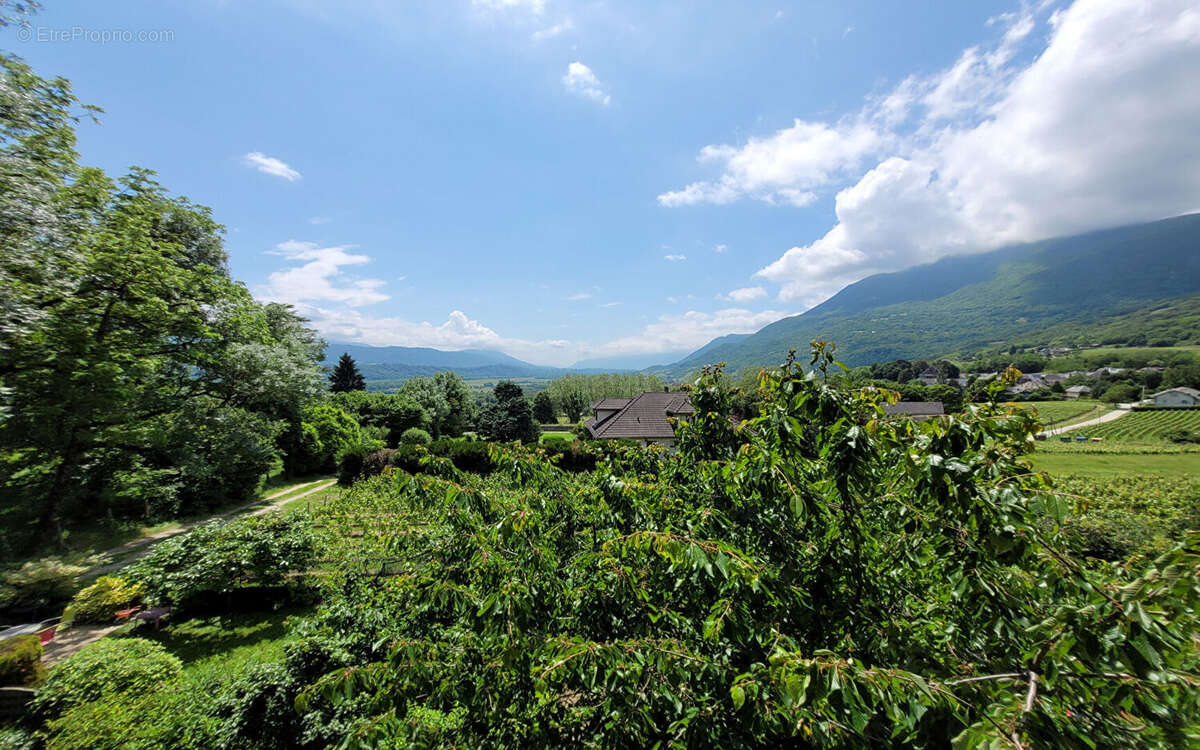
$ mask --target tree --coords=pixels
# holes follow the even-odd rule
[[[348,353],[343,353],[329,377],[330,391],[337,393],[366,390],[365,380],[358,369],[354,360]]]
[[[17,512],[3,527],[9,538],[28,533],[27,518],[35,517],[41,538],[52,543],[61,539],[63,513],[105,515],[114,509],[103,500],[135,507],[157,494],[213,492],[230,494],[203,498],[206,502],[245,496],[268,466],[277,420],[296,407],[280,402],[313,397],[318,390],[317,341],[288,307],[256,304],[244,286],[230,279],[219,226],[208,209],[167,193],[150,171],[136,168],[115,183],[98,170],[79,167],[73,150],[75,101],[65,80],[45,81],[12,57],[0,57],[0,274],[0,408],[10,414],[0,425],[0,493]],[[256,433],[242,440],[231,425]]]
[[[582,393],[576,390],[571,390],[564,395],[560,404],[562,409],[570,422],[574,423],[578,421],[584,413],[588,406],[588,402]]]
[[[536,442],[540,433],[534,421],[532,410],[529,403],[524,397],[522,389],[517,385],[509,381],[500,381],[493,390],[495,402],[486,409],[480,419],[480,429],[489,439],[500,442],[519,440],[523,442]]]
[[[556,414],[553,402],[547,391],[541,391],[535,396],[532,407],[534,419],[541,424],[548,424],[555,422]]]

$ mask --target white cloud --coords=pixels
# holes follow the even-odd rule
[[[664,260],[671,262],[679,262],[687,260],[687,256],[682,254],[664,254]]]
[[[710,145],[703,148],[698,157],[699,163],[721,163],[724,173],[715,181],[695,182],[678,191],[670,191],[657,196],[660,204],[670,207],[700,203],[726,204],[746,197],[756,198],[770,203],[803,206],[812,203],[817,197],[813,190],[847,174],[883,145],[883,137],[865,122],[847,122],[833,125],[795,120],[792,126],[781,130],[766,138],[751,138],[744,146]]]
[[[752,286],[732,290],[726,295],[718,298],[740,303],[746,303],[754,300],[763,298],[767,296],[767,290],[761,286]]]
[[[610,103],[611,98],[599,80],[589,67],[581,62],[576,61],[570,63],[562,81],[567,90],[578,96],[592,100],[606,106]]]
[[[473,6],[490,10],[506,10],[513,9],[526,10],[539,15],[544,9],[547,3],[547,0],[472,0]]]
[[[266,155],[260,152],[251,152],[243,155],[243,164],[264,173],[282,178],[292,182],[301,179],[301,174],[296,170],[281,160]]]
[[[723,244],[718,244],[715,249],[715,252],[719,253],[723,253],[727,251],[727,245]]]
[[[534,42],[539,42],[557,37],[574,29],[575,27],[573,22],[569,17],[562,22],[537,30],[530,35]]]
[[[341,270],[345,267],[369,263],[372,259],[366,255],[349,253],[346,247],[318,247],[316,243],[289,240],[278,245],[270,253],[302,264],[271,273],[266,284],[255,290],[256,296],[265,300],[297,304],[316,302],[336,302],[355,307],[373,304],[387,300],[389,296],[380,291],[385,282],[378,279],[348,279]]]
[[[592,294],[585,292],[580,292],[567,297],[567,301],[580,301],[587,300],[592,298]]]
[[[779,298],[811,305],[860,277],[952,255],[1200,210],[1200,85],[1200,8],[1189,0],[1079,0],[1046,19],[1047,7],[999,16],[992,22],[1003,30],[994,43],[966,49],[949,68],[927,77],[910,76],[884,95],[869,97],[859,114],[835,126],[808,123],[805,132],[754,141],[741,148],[711,147],[704,150],[726,169],[715,185],[739,197],[778,201],[779,185],[811,191],[840,186],[835,202],[836,223],[822,238],[790,249],[756,275],[783,284]],[[814,134],[838,145],[839,159],[806,158]],[[859,153],[875,155],[866,170],[846,180]],[[866,127],[876,135],[846,141],[847,127]],[[793,156],[774,163],[764,155],[785,151],[792,144]],[[690,202],[663,194],[664,206]]]
[[[333,220],[329,217],[323,216],[315,216],[308,219],[308,223],[315,225],[321,225],[329,223]]]
[[[772,310],[755,313],[744,309],[730,308],[707,313],[692,310],[678,315],[663,315],[634,335],[620,338],[590,349],[600,355],[619,354],[635,354],[695,350],[717,337],[733,333],[751,333],[792,313]]]
[[[603,308],[609,308],[622,305],[621,301],[614,301],[612,302],[605,303],[600,306]]]

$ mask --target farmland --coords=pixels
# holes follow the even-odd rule
[[[1200,431],[1200,410],[1136,411],[1122,418],[1086,429],[1087,437],[1100,437],[1107,441],[1127,443],[1148,443],[1167,442],[1169,433],[1181,431],[1194,432]]]
[[[1020,403],[1020,407],[1036,409],[1038,418],[1044,427],[1060,426],[1067,423],[1096,417],[1108,411],[1111,407],[1107,404],[1090,400],[1070,400],[1066,401],[1045,401]]]

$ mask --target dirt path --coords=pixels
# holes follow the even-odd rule
[[[239,515],[259,516],[277,510],[287,503],[323,490],[336,483],[337,479],[320,479],[290,487],[220,514],[190,522],[136,539],[102,553],[105,558],[116,560],[91,569],[83,578],[88,579],[113,572],[148,554],[156,543],[188,531],[197,526],[213,520],[223,520]],[[261,508],[255,507],[264,502],[269,503]],[[251,513],[245,511],[253,508]]]
[[[1126,408],[1116,408],[1098,417],[1069,425],[1052,429],[1045,431],[1040,434],[1050,437],[1081,428],[1089,427],[1108,422],[1118,419],[1132,412]]]

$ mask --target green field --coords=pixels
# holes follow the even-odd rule
[[[1200,410],[1164,410],[1160,411],[1136,411],[1119,419],[1078,431],[1090,437],[1100,437],[1107,441],[1127,443],[1149,443],[1168,442],[1165,436],[1174,431],[1184,430],[1192,432],[1200,432]]]
[[[1032,458],[1035,469],[1049,472],[1053,476],[1072,474],[1095,476],[1115,476],[1122,475],[1155,476],[1188,478],[1200,476],[1200,452],[1149,453],[1083,451],[1038,452]]]
[[[574,434],[570,432],[542,432],[540,439],[540,443],[549,443],[556,442],[565,444],[569,444],[576,439]]]
[[[1060,426],[1070,422],[1097,417],[1111,409],[1110,405],[1095,400],[1068,400],[1060,401],[1021,402],[1020,406],[1036,410],[1039,419],[1044,427]]]

